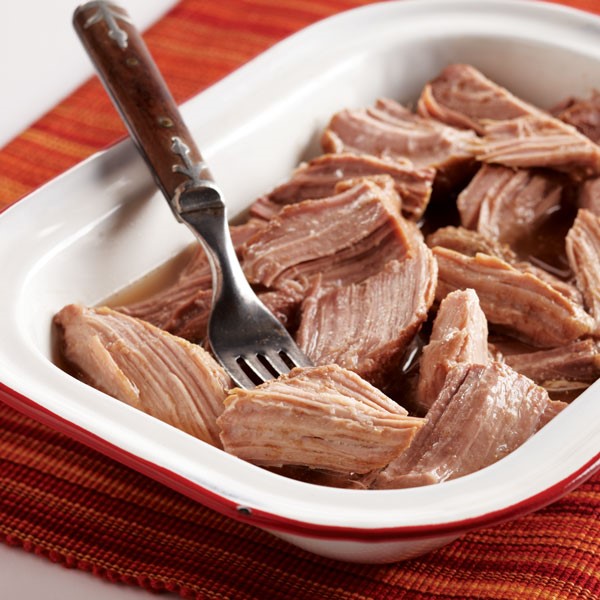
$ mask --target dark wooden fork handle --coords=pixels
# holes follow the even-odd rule
[[[171,201],[180,187],[186,183],[212,179],[190,134],[180,115],[178,108],[161,74],[155,64],[141,36],[125,10],[111,3],[100,0],[89,2],[76,9],[73,18],[74,27],[128,128],[142,155],[148,163],[157,183],[167,198]]]

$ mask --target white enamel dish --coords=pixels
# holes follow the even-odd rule
[[[1,274],[0,396],[7,403],[225,514],[260,527],[313,552],[344,560],[370,562],[398,561],[436,548],[471,530],[516,517],[547,504],[577,486],[600,467],[600,383],[595,384],[526,444],[491,467],[451,482],[416,489],[373,491],[330,489],[287,479],[243,462],[79,382],[61,371],[52,361],[50,318],[66,303],[95,304],[172,257],[193,240],[187,229],[177,224],[130,142],[126,141],[87,160],[0,215],[0,255],[4,257]],[[255,197],[286,178],[300,160],[317,152],[319,133],[335,110],[366,105],[382,95],[413,102],[424,82],[452,62],[469,62],[525,99],[546,107],[569,95],[582,95],[600,83],[600,19],[580,12],[532,1],[411,0],[367,6],[327,19],[287,39],[183,106],[184,116],[225,193],[232,215],[242,211]]]

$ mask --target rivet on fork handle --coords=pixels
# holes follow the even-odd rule
[[[176,103],[141,36],[125,10],[111,3],[102,1],[91,1],[77,8],[73,17],[73,24],[103,83],[111,97],[140,152],[149,166],[158,185],[167,199],[172,200],[181,186],[194,185],[201,181],[214,181],[187,127],[183,121]]]

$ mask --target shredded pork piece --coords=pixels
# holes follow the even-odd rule
[[[574,178],[585,178],[600,174],[600,147],[569,125],[549,116],[529,115],[503,121],[490,121],[484,125],[484,136],[473,141],[471,148],[477,160],[489,163],[502,164],[509,167],[522,168],[545,167],[565,172]]]
[[[250,213],[263,218],[270,218],[280,210],[282,206],[309,199],[317,199],[333,195],[337,184],[341,181],[363,177],[387,175],[393,178],[396,190],[402,201],[401,207],[404,215],[415,220],[421,217],[429,201],[436,169],[428,167],[417,168],[408,160],[386,158],[382,159],[375,156],[341,153],[322,155],[298,167],[289,181],[277,187],[252,205]]]
[[[403,226],[410,241],[410,251],[408,257],[401,261],[389,261],[384,269],[359,283],[334,288],[327,292],[318,285],[303,303],[301,322],[297,335],[297,341],[303,351],[317,364],[335,363],[354,371],[375,385],[385,386],[397,369],[409,344],[427,317],[428,311],[434,299],[437,276],[437,265],[420,232],[412,223],[405,221]]]
[[[529,273],[542,280],[574,303],[583,305],[582,293],[573,285],[563,280],[527,261],[520,259],[510,247],[475,231],[468,230],[462,227],[447,226],[439,229],[427,237],[427,243],[430,247],[439,246],[473,257],[479,253],[485,254],[496,257],[506,262],[523,273]]]
[[[600,93],[594,89],[590,97],[581,99],[575,98],[571,98],[554,108],[552,112],[556,117],[574,127],[584,135],[596,143],[600,142]]]
[[[429,410],[443,387],[448,372],[459,363],[486,364],[490,359],[488,349],[488,330],[486,317],[481,309],[476,292],[471,289],[454,291],[444,298],[440,304],[428,343],[423,349],[420,360],[420,373],[418,385],[418,402],[421,409]]]
[[[539,350],[531,352],[507,354],[504,355],[504,361],[518,372],[526,376],[545,387],[547,382],[564,381],[580,382],[589,384],[595,381],[600,375],[600,349],[597,341],[590,338],[548,350]]]
[[[420,429],[408,450],[387,466],[375,480],[373,488],[399,488],[419,486],[442,482],[472,473],[496,462],[517,448],[539,429],[541,422],[547,422],[550,414],[555,414],[564,404],[553,405],[545,390],[507,366],[496,362],[485,365],[459,364],[448,373],[444,386],[428,413],[425,426]]]
[[[593,215],[589,210],[579,209],[577,217],[566,238],[566,249],[569,262],[575,274],[579,288],[582,290],[585,304],[595,321],[595,335],[600,335],[600,216]]]
[[[408,447],[416,432],[424,424],[422,419],[408,416],[405,410],[357,375],[338,366],[331,365],[322,367],[296,368],[288,374],[249,390],[235,388],[225,401],[225,410],[218,421],[222,431],[221,437],[225,450],[245,460],[264,466],[279,467],[285,465],[297,465],[350,475],[367,473],[386,465]]]
[[[375,273],[391,259],[406,256],[408,245],[405,234],[400,224],[399,200],[391,179],[386,177],[385,182],[362,179],[348,187],[343,184],[338,185],[339,194],[322,199],[305,201],[284,207],[264,228],[248,241],[242,254],[243,269],[250,282],[274,289],[287,290],[293,288],[302,295],[310,286],[313,278],[320,275],[332,285],[346,284],[363,279],[370,273]]]
[[[477,292],[482,308],[489,322],[502,327],[519,339],[538,347],[554,347],[568,343],[591,332],[594,326],[593,321],[578,304],[571,301],[534,275],[521,272],[502,260],[492,256],[481,254],[470,257],[442,247],[433,247],[433,253],[439,265],[438,285],[435,296],[440,300],[453,290],[472,288]]]
[[[77,305],[68,305],[56,315],[54,321],[58,328],[63,356],[78,372],[80,378],[100,390],[210,444],[221,447],[216,419],[223,412],[223,402],[233,383],[221,366],[203,349],[143,321],[106,308],[87,308]]]
[[[482,124],[489,120],[505,120],[531,114],[541,114],[540,110],[518,98],[504,88],[491,81],[471,65],[461,64],[453,64],[448,66],[433,80],[425,85],[418,103],[418,113],[424,117],[430,117],[454,127],[474,130],[482,135],[484,131]]]
[[[577,202],[578,207],[588,210],[596,216],[600,216],[600,177],[589,179],[583,182],[580,187]]]
[[[557,210],[561,204],[562,186],[556,178],[527,169],[514,169],[498,165],[488,165],[484,164],[469,184],[458,196],[457,203],[462,225],[467,228],[476,230],[482,234],[510,245],[531,234],[542,223],[547,220],[551,212]]]
[[[474,137],[474,133],[453,128],[432,120],[419,117],[391,99],[379,99],[373,108],[354,110],[344,110],[334,115],[322,137],[322,146],[326,152],[346,152],[375,155],[384,158],[409,159],[418,167],[433,167],[439,170],[445,179],[454,180],[472,163],[472,153],[470,143]]]

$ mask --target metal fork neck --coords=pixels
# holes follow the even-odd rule
[[[175,201],[176,205],[174,209],[179,219],[188,225],[205,249],[210,265],[213,277],[213,304],[220,304],[217,300],[224,301],[231,306],[236,305],[240,302],[248,303],[253,301],[255,295],[244,274],[235,252],[228,227],[227,210],[218,187],[213,184],[204,186],[186,189],[179,194]],[[230,298],[222,298],[225,293]]]

